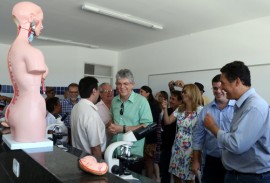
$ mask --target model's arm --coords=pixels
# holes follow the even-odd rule
[[[44,80],[47,76],[49,71],[47,65],[45,65],[45,72],[42,76],[42,77]]]
[[[25,55],[24,61],[25,60],[27,71],[28,72],[32,74],[41,74],[45,75],[42,77],[45,78],[47,74],[48,70],[47,65],[46,67],[44,57],[41,51],[33,47],[29,47],[28,49],[28,53],[29,54]]]
[[[96,145],[98,146],[92,147],[90,148],[93,156],[97,158],[98,159],[102,159],[102,153],[100,145]]]

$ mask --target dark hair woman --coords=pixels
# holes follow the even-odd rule
[[[140,89],[140,94],[145,97],[148,101],[150,106],[154,122],[158,124],[156,130],[147,135],[145,139],[144,158],[146,175],[147,177],[152,178],[154,173],[155,174],[157,183],[161,181],[160,180],[159,165],[158,164],[160,160],[160,156],[161,136],[161,122],[160,117],[161,109],[159,103],[155,99],[152,93],[152,89],[150,87],[146,86],[142,86]]]

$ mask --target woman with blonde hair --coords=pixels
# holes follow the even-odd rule
[[[173,175],[175,183],[181,183],[184,181],[188,183],[195,183],[195,176],[192,170],[191,164],[192,154],[192,140],[193,130],[196,125],[198,120],[198,116],[202,108],[203,100],[200,92],[197,86],[193,84],[185,84],[182,90],[182,103],[169,117],[167,111],[168,110],[164,110],[164,122],[166,126],[176,121],[177,125],[177,130],[174,142],[172,149],[172,153],[170,163],[169,172]],[[163,109],[167,109],[167,101],[163,101],[162,105]]]

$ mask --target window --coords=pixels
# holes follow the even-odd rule
[[[111,66],[101,65],[95,64],[85,63],[84,68],[84,77],[88,76],[92,76],[98,79],[99,83],[100,84],[104,82],[106,82],[112,84],[112,68]]]

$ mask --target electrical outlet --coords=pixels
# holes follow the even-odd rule
[[[20,165],[18,161],[14,158],[13,159],[13,173],[17,176],[15,177],[19,177],[20,173]]]

